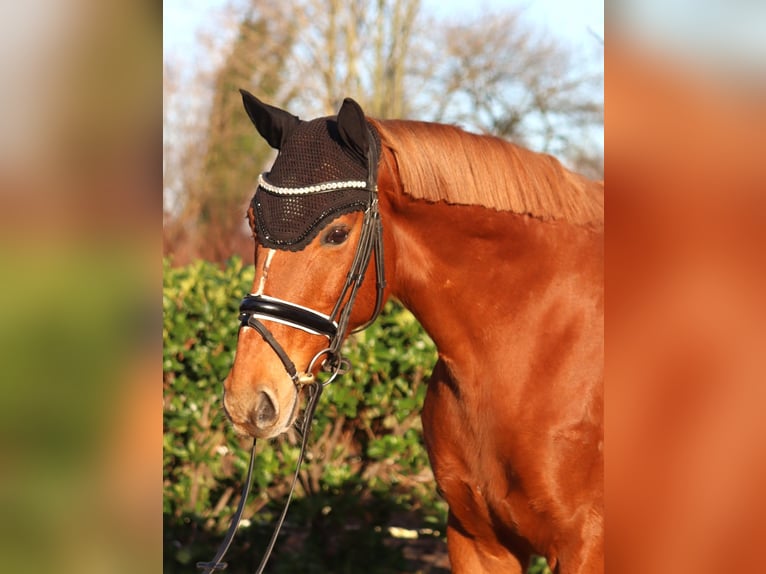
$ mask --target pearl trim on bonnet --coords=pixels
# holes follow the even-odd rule
[[[367,185],[367,181],[349,181],[331,182],[304,187],[290,188],[276,186],[267,182],[264,176],[268,172],[264,172],[258,176],[258,185],[268,191],[280,195],[302,195],[316,193],[322,193],[342,189],[366,189]]]

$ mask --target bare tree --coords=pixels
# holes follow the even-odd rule
[[[244,222],[245,210],[258,174],[267,164],[272,152],[265,142],[255,136],[253,128],[242,110],[240,88],[252,89],[255,85],[260,96],[270,100],[290,99],[282,93],[281,74],[288,58],[297,29],[293,22],[285,17],[278,1],[270,3],[259,1],[256,8],[249,9],[239,22],[231,47],[213,81],[213,99],[209,110],[204,137],[205,148],[199,171],[190,173],[185,179],[184,219],[194,221],[194,232],[197,253],[209,259],[222,260],[236,253],[247,255],[250,250],[251,240]]]
[[[576,51],[527,22],[521,10],[486,14],[478,19],[442,26],[431,43],[431,55],[420,63],[421,85],[426,87],[419,103],[423,115],[435,121],[457,123],[524,144],[536,150],[551,153],[593,176],[603,174],[602,153],[597,144],[599,130],[603,130],[603,65],[590,66],[582,50]]]
[[[293,53],[291,64],[284,79],[303,86],[293,102],[298,108],[312,114],[330,114],[336,112],[344,96],[354,97],[370,115],[377,117],[401,117],[407,115],[405,87],[406,62],[416,38],[420,0],[300,0],[292,4],[292,16],[299,24],[301,32]]]
[[[182,72],[175,62],[164,61],[163,66],[163,231],[163,253],[173,254],[176,261],[182,263],[196,256],[196,248],[191,244],[196,224],[196,212],[194,206],[194,197],[188,193],[201,173],[204,159],[206,124],[207,125],[206,111],[210,106],[203,104],[208,93],[199,77],[188,87],[181,79]]]

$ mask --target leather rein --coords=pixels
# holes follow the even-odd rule
[[[244,297],[239,308],[240,328],[249,327],[257,331],[279,358],[299,393],[304,388],[308,388],[308,400],[301,429],[302,440],[296,468],[284,507],[256,573],[262,574],[272,552],[289,507],[304,457],[315,411],[323,389],[341,375],[348,371],[350,364],[342,355],[341,348],[349,329],[351,311],[374,253],[376,276],[376,302],[371,318],[352,332],[362,331],[371,325],[381,312],[384,299],[385,283],[382,225],[378,205],[377,175],[378,153],[373,134],[367,128],[369,145],[367,191],[369,195],[367,206],[364,212],[360,236],[353,259],[340,294],[330,315],[272,297],[251,294]],[[314,356],[305,371],[299,372],[292,360],[262,320],[277,322],[328,338],[328,346]],[[241,519],[252,481],[256,443],[254,438],[251,449],[248,470],[240,500],[226,535],[212,561],[197,563],[197,568],[208,574],[225,569],[227,565],[223,558],[232,542]],[[326,357],[320,364],[323,371],[331,373],[327,381],[320,383],[312,373],[321,357]]]

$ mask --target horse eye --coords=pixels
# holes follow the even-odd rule
[[[349,233],[349,229],[345,226],[335,226],[330,229],[323,237],[323,243],[333,245],[339,245],[346,241],[348,237]]]

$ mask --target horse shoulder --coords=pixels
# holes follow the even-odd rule
[[[510,487],[508,477],[512,474],[506,465],[509,457],[507,453],[489,451],[492,441],[482,441],[481,434],[487,431],[472,413],[472,408],[461,394],[445,361],[440,359],[434,369],[423,409],[424,436],[432,468],[439,488],[450,507],[451,522],[463,535],[477,541],[490,553],[499,554],[506,553],[510,538],[515,538],[517,534],[513,527],[513,520],[507,513],[507,499]],[[503,523],[498,526],[498,519]]]

